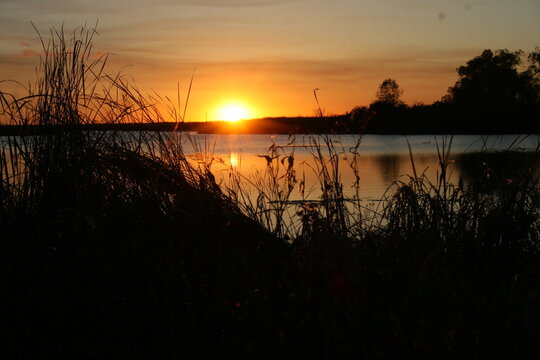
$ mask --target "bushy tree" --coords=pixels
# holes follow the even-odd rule
[[[383,81],[379,86],[376,96],[377,98],[376,103],[383,105],[394,107],[397,107],[403,104],[401,100],[401,96],[403,93],[396,81],[396,80],[389,78]]]
[[[528,59],[530,64],[528,70],[531,73],[529,74],[537,80],[540,75],[540,47],[536,47],[535,50],[528,55]]]
[[[540,56],[537,52],[529,55],[531,66],[525,71],[519,71],[524,53],[520,50],[512,52],[505,49],[494,51],[484,50],[482,54],[468,61],[466,65],[460,66],[457,70],[459,78],[455,85],[448,89],[448,94],[443,100],[460,105],[474,107],[492,107],[526,105],[537,103],[539,95],[537,74],[539,68],[535,64]]]

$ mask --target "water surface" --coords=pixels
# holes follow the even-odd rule
[[[419,135],[415,136],[385,135],[365,135],[361,137],[357,135],[299,136],[291,137],[284,135],[193,135],[192,139],[198,143],[199,149],[213,155],[216,160],[212,168],[220,182],[225,186],[229,180],[231,167],[247,179],[263,175],[268,168],[269,149],[280,157],[273,160],[273,166],[286,167],[289,155],[294,158],[294,165],[297,178],[305,180],[307,190],[302,193],[299,189],[291,194],[291,199],[316,198],[322,193],[318,182],[320,167],[313,160],[319,150],[329,160],[328,143],[339,153],[339,176],[344,185],[344,193],[348,196],[353,196],[356,178],[348,163],[353,157],[353,152],[357,152],[357,166],[359,177],[360,198],[367,200],[379,199],[397,181],[406,181],[414,174],[426,177],[435,184],[441,175],[441,160],[444,154],[448,180],[456,184],[461,180],[467,184],[474,178],[485,175],[510,178],[523,168],[529,166],[531,155],[540,143],[540,136],[509,135],[485,136],[474,135],[442,136]],[[185,147],[187,153],[192,154],[196,152],[187,141]],[[359,140],[360,146],[355,148]]]

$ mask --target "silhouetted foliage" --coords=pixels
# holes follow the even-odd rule
[[[403,104],[400,98],[403,93],[396,81],[396,80],[389,78],[383,81],[380,85],[376,95],[377,99],[374,104],[378,104],[393,107],[397,107]]]
[[[531,74],[531,76],[536,77],[537,80],[540,73],[540,47],[536,47],[535,50],[528,55],[528,59],[530,64],[528,71],[529,70]]]
[[[455,85],[448,89],[448,94],[438,101],[428,105],[422,104],[408,106],[401,101],[402,91],[395,80],[389,78],[380,83],[376,101],[369,106],[370,113],[361,108],[356,108],[351,111],[351,122],[361,118],[366,119],[365,133],[390,134],[484,134],[525,133],[540,133],[540,65],[540,48],[527,55],[521,50],[511,52],[505,49],[496,51],[486,50],[480,55],[470,60],[464,65],[457,68],[459,78]]]
[[[533,64],[527,70],[521,72],[517,69],[522,63],[524,53],[520,50],[512,52],[502,49],[494,52],[490,50],[484,50],[482,54],[468,61],[466,65],[460,66],[457,70],[459,79],[454,86],[449,88],[445,100],[460,106],[471,107],[504,107],[522,105],[538,104],[539,94],[538,82],[535,76],[538,68],[533,62],[538,62],[538,53],[530,54],[529,59]]]
[[[360,107],[359,106],[352,109],[350,113],[349,127],[352,131],[350,132],[359,133],[364,133],[367,126],[369,122],[374,115],[374,112],[369,108],[364,106]]]

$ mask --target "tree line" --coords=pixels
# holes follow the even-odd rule
[[[504,49],[494,51],[486,50],[463,65],[457,68],[458,80],[440,100],[428,105],[420,104],[409,106],[402,100],[403,90],[395,79],[388,78],[381,83],[376,94],[376,99],[368,106],[355,107],[348,115],[338,131],[346,131],[347,126],[351,132],[363,131],[372,133],[540,133],[540,48],[526,55],[522,50],[512,51]]]

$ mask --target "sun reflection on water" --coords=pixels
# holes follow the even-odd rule
[[[240,161],[239,157],[237,153],[230,153],[229,156],[229,163],[232,168],[237,168],[239,165]]]

